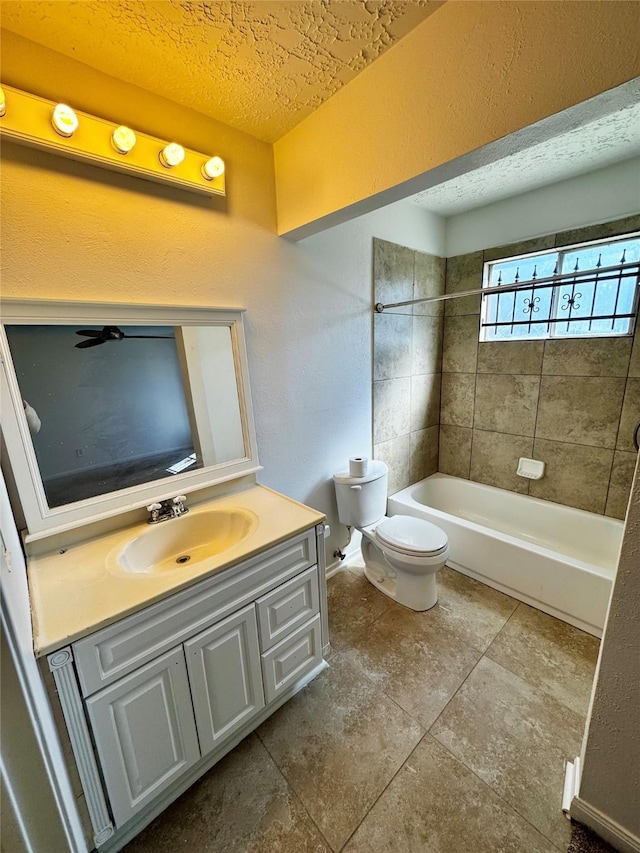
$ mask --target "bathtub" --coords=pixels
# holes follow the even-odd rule
[[[459,571],[596,636],[601,637],[618,559],[624,525],[621,521],[554,503],[438,473],[389,497],[389,515],[402,514],[424,518],[439,526],[447,533],[450,545],[449,565]]]

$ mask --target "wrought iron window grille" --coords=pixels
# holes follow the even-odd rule
[[[633,235],[578,247],[566,247],[553,252],[497,261],[486,264],[482,301],[480,332],[480,341],[519,339],[542,339],[554,337],[619,336],[633,334],[633,321],[637,314],[640,277],[640,260],[626,261],[630,245],[636,257],[640,248],[640,235]],[[521,280],[520,268],[527,262],[541,261],[549,265],[556,257],[552,275],[538,276],[539,263],[535,263],[529,279]],[[602,252],[624,242],[618,264],[602,265]],[[580,252],[584,254],[602,246],[598,261],[582,271]],[[562,271],[563,260],[570,255],[573,267],[567,272]],[[510,268],[513,281],[505,281],[505,268]],[[492,273],[497,272],[496,284],[492,283]]]

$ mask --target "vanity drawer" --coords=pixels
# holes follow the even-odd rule
[[[268,705],[282,692],[293,685],[296,681],[310,671],[322,661],[321,621],[319,614],[275,646],[262,656],[262,664],[265,698]]]
[[[117,622],[73,644],[73,650],[83,695],[88,696],[191,637],[198,632],[289,580],[316,562],[315,527],[242,563],[217,572],[209,578]]]
[[[285,636],[307,621],[319,612],[318,569],[314,566],[279,587],[257,601],[259,636],[262,651],[266,651]]]

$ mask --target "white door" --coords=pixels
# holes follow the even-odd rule
[[[154,799],[199,760],[200,754],[183,651],[180,646],[113,684],[86,700],[116,825],[120,826]]]
[[[260,657],[255,610],[254,606],[250,605],[198,635],[184,645],[199,738],[203,756],[219,745],[264,707]]]

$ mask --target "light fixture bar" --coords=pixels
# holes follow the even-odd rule
[[[190,191],[208,195],[225,195],[225,175],[223,161],[217,158],[222,164],[221,172],[211,179],[203,170],[212,156],[184,148],[184,159],[174,165],[167,165],[163,153],[174,140],[162,140],[96,117],[76,110],[77,124],[69,136],[63,136],[54,128],[53,119],[56,103],[8,86],[1,86],[5,99],[5,112],[0,117],[0,136],[26,146],[38,148],[76,160],[90,163],[96,166],[130,174],[143,179],[175,186]],[[128,143],[123,145],[124,131],[129,131]]]

